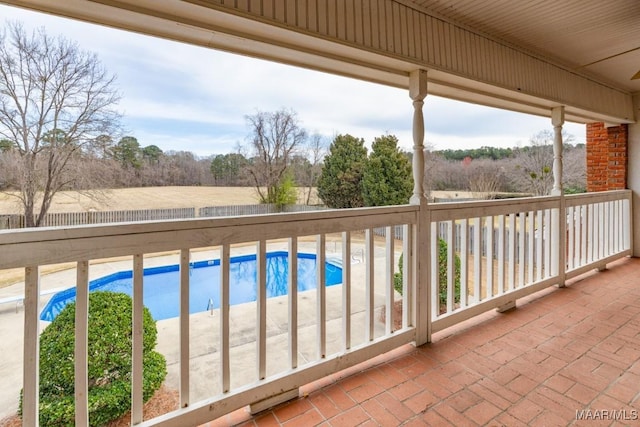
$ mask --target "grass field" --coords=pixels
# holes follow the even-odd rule
[[[230,205],[242,205],[257,204],[259,200],[256,191],[253,187],[144,187],[104,190],[89,192],[64,191],[56,194],[49,212],[76,212],[126,210],[172,208],[182,208]],[[0,193],[0,214],[14,214],[21,213],[21,208],[16,198],[4,193]],[[300,189],[300,202],[303,202],[302,189]],[[317,203],[317,199],[312,198],[312,203]]]

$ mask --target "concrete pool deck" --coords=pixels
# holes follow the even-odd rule
[[[195,313],[190,316],[190,401],[193,403],[220,393],[219,352],[219,311]],[[24,310],[14,303],[0,304],[0,336],[2,356],[0,363],[0,377],[3,385],[0,389],[0,418],[16,413],[22,381]],[[231,388],[251,383],[257,379],[256,352],[256,303],[252,302],[230,306]],[[289,366],[288,323],[288,296],[267,299],[267,375],[287,370]],[[298,294],[298,367],[316,358],[316,290],[310,290]],[[157,321],[158,337],[157,350],[166,357],[168,373],[165,383],[169,388],[178,389],[179,318]],[[326,307],[327,355],[334,354],[342,349],[342,284],[326,287]],[[365,263],[357,262],[352,264],[352,346],[364,342],[364,291]],[[41,293],[56,289],[65,289],[75,285],[76,272],[73,268],[41,276]],[[90,280],[123,270],[130,270],[133,264],[129,259],[90,264]],[[382,268],[375,268],[375,306],[379,312],[384,303],[384,272]],[[145,267],[178,264],[178,254],[145,257]],[[0,299],[24,294],[24,281],[0,289]],[[192,262],[218,258],[218,250],[192,251]],[[327,241],[327,258],[341,256],[340,241]],[[232,256],[255,253],[255,245],[232,248]],[[300,241],[299,252],[315,253],[315,242]],[[353,241],[351,254],[357,254],[356,262],[362,260],[363,244]],[[385,259],[385,248],[376,244],[375,252],[376,266]],[[286,242],[269,242],[268,251],[287,250]],[[384,334],[384,323],[376,322],[376,336]],[[40,304],[42,310],[52,295],[41,296]],[[41,331],[49,323],[41,321]],[[396,264],[400,253],[396,245]],[[376,313],[377,320],[381,313]]]

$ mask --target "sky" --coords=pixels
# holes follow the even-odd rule
[[[50,36],[62,36],[77,43],[82,50],[94,52],[108,72],[116,75],[116,83],[122,98],[117,108],[123,115],[124,134],[136,137],[142,146],[155,144],[163,150],[190,151],[200,156],[235,152],[239,144],[247,144],[250,129],[246,122],[246,115],[283,109],[295,111],[301,126],[311,134],[319,133],[329,144],[336,134],[349,134],[361,138],[369,145],[374,138],[389,133],[397,136],[403,149],[410,150],[413,144],[411,133],[413,108],[407,91],[376,84],[165,40],[25,10],[0,4],[0,16],[3,24],[7,21],[20,21],[29,31],[43,26]],[[528,145],[531,137],[543,129],[552,130],[550,119],[455,101],[428,95],[424,107],[426,135],[425,144],[434,149],[464,149],[484,146],[511,147]],[[564,130],[575,138],[575,142],[585,142],[585,125],[565,123]]]

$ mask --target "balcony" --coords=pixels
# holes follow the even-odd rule
[[[415,419],[430,424],[447,421],[457,425],[493,421],[511,425],[511,421],[566,424],[580,409],[631,410],[639,406],[629,386],[640,375],[635,364],[640,348],[633,345],[639,307],[631,276],[638,263],[624,258],[630,255],[631,191],[615,191],[582,195],[419,206],[405,206],[229,218],[0,232],[0,269],[24,268],[24,356],[20,367],[24,392],[24,425],[38,425],[38,348],[40,297],[49,285],[40,271],[58,263],[74,263],[78,296],[76,310],[76,424],[86,424],[87,292],[89,280],[100,272],[103,260],[128,263],[134,274],[134,338],[141,325],[143,268],[172,256],[180,266],[180,316],[171,324],[175,334],[160,345],[170,364],[167,385],[179,391],[180,409],[143,422],[141,341],[133,340],[132,424],[171,426],[237,421],[257,421],[274,417],[278,423],[334,419],[333,424],[371,417],[382,423]],[[285,249],[293,266],[299,251],[314,252],[321,266],[327,258],[342,266],[342,285],[326,287],[323,269],[318,269],[316,290],[297,292],[296,273],[288,279],[289,294],[276,300],[266,299],[264,268],[257,267],[257,301],[241,307],[229,305],[229,258],[248,249],[257,254],[259,267],[271,249]],[[220,258],[220,309],[202,316],[189,314],[190,262],[202,251]],[[394,278],[402,254],[402,293],[394,289]],[[612,270],[577,281],[580,276],[615,262]],[[210,344],[206,359],[200,351],[203,334]],[[252,339],[237,342],[240,330]],[[573,286],[559,289],[551,286],[576,282]],[[247,407],[261,416],[249,419]],[[279,402],[302,396],[282,407]]]

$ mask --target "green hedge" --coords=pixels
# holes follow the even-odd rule
[[[131,409],[132,299],[125,294],[110,292],[92,292],[89,296],[88,361],[88,376],[89,384],[88,397],[90,426],[100,426],[120,417]],[[43,332],[40,339],[40,426],[74,426],[74,384],[75,302],[66,306]],[[161,385],[167,373],[165,357],[154,351],[157,341],[156,325],[149,310],[145,307],[143,315],[143,398],[146,402]],[[20,413],[23,406],[20,401]]]

